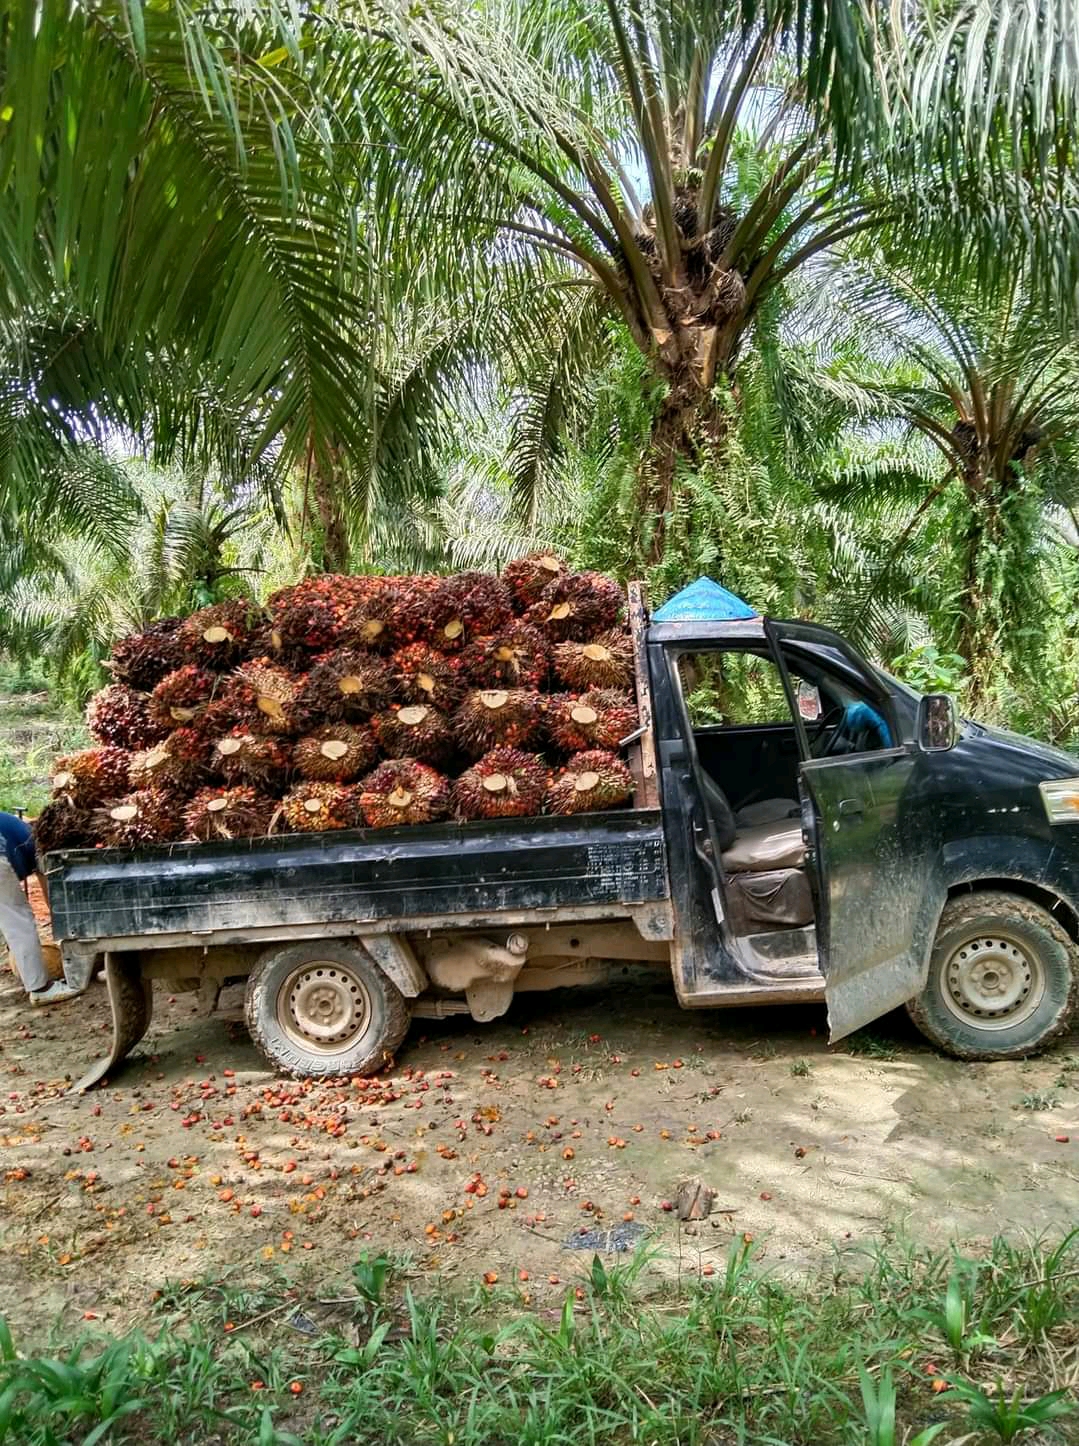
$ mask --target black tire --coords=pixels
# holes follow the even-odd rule
[[[330,1076],[374,1073],[388,1065],[408,1030],[411,1010],[406,999],[361,946],[345,941],[328,940],[303,943],[268,952],[259,959],[248,978],[245,999],[246,1022],[254,1041],[273,1068],[298,1076]]]
[[[1021,896],[995,891],[975,892],[952,898],[942,911],[924,991],[905,1007],[918,1029],[940,1050],[965,1060],[998,1060],[1031,1055],[1045,1048],[1069,1028],[1079,997],[1079,949],[1061,925],[1047,910]]]

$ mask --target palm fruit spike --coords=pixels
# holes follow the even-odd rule
[[[87,706],[86,721],[91,732],[100,743],[131,750],[137,750],[149,747],[166,735],[168,729],[150,719],[148,708],[149,698],[147,694],[135,690],[124,684],[111,684],[94,695]]]
[[[186,656],[199,665],[217,672],[223,672],[236,666],[246,654],[259,618],[249,601],[229,600],[200,609],[187,618],[179,630],[179,639]]]
[[[288,781],[291,769],[291,755],[286,745],[273,738],[254,734],[241,725],[213,743],[210,756],[212,770],[231,784],[249,784],[268,792],[280,793]]]
[[[94,839],[93,830],[93,814],[92,809],[75,805],[65,798],[58,798],[47,804],[32,824],[36,850],[39,858],[52,851],[77,848],[92,847]]]
[[[412,759],[401,759],[384,762],[359,785],[361,809],[366,822],[372,829],[404,824],[421,824],[440,820],[447,816],[450,804],[450,785],[445,778],[429,766]]]
[[[55,795],[79,807],[91,807],[126,792],[129,787],[129,756],[126,751],[112,746],[79,751],[56,759],[52,780]]]
[[[178,616],[156,620],[140,632],[132,634],[116,643],[106,666],[114,680],[141,691],[150,691],[167,674],[182,665],[185,658],[177,636],[184,620]]]
[[[287,794],[280,807],[288,827],[296,832],[311,832],[358,827],[360,819],[358,787],[326,782],[303,782]]]
[[[182,811],[174,792],[168,789],[150,788],[133,792],[98,810],[94,816],[93,827],[97,840],[108,847],[132,848],[171,841],[179,836],[182,829]]]
[[[425,643],[417,642],[408,645],[394,653],[391,660],[398,694],[407,702],[433,705],[445,712],[451,712],[461,701],[465,687],[458,660],[446,657]]]
[[[500,578],[471,570],[439,580],[426,605],[427,635],[433,646],[445,652],[458,652],[474,637],[488,635],[508,623],[512,615],[512,599],[508,589]]]
[[[563,752],[572,753],[595,748],[614,750],[638,727],[638,712],[630,695],[615,690],[593,689],[580,696],[562,695],[550,700],[548,704],[547,726],[549,737]]]
[[[187,727],[175,730],[150,749],[138,752],[131,757],[129,770],[131,787],[136,790],[154,787],[167,787],[177,791],[187,791],[196,786],[208,773],[210,764],[210,744],[205,735],[198,729]]]
[[[326,722],[341,721],[360,722],[387,706],[394,692],[395,682],[391,669],[382,659],[357,649],[342,648],[327,654],[318,660],[306,676],[297,693],[294,706],[294,716],[298,728],[307,732]]]
[[[545,711],[544,700],[538,693],[523,689],[494,689],[476,691],[469,694],[453,719],[458,738],[467,751],[477,758],[495,747],[526,747],[535,742],[541,732]]]
[[[295,769],[304,779],[317,781],[350,782],[373,767],[378,755],[378,745],[372,729],[343,723],[329,723],[300,739],[292,750]]]
[[[591,750],[574,755],[563,769],[553,775],[547,791],[546,801],[549,811],[554,814],[574,814],[612,807],[625,803],[632,796],[633,782],[628,768],[612,753],[600,750]]]
[[[195,795],[184,811],[185,834],[202,842],[267,834],[276,806],[275,801],[246,785],[225,789],[204,789]]]
[[[365,579],[327,574],[308,578],[295,585],[278,590],[268,598],[269,627],[265,635],[268,657],[290,664],[304,665],[314,655],[338,646],[342,639],[342,626],[351,608],[360,595]]]
[[[386,578],[366,578],[357,580],[363,583],[342,625],[341,635],[347,645],[383,652],[395,645],[398,618],[407,594],[396,581]]]
[[[215,684],[214,675],[194,665],[185,665],[171,672],[156,685],[150,696],[149,715],[153,721],[169,728],[193,722],[209,703]]]
[[[380,748],[390,758],[417,758],[429,762],[441,762],[452,753],[454,745],[453,731],[447,718],[435,707],[425,704],[409,704],[402,707],[393,707],[373,717],[372,726]]]
[[[293,709],[301,684],[281,668],[264,659],[244,665],[234,675],[252,690],[254,697],[254,706],[248,721],[253,731],[288,735],[294,728]]]
[[[595,687],[627,690],[632,687],[634,678],[634,663],[632,642],[628,634],[620,629],[615,628],[596,636],[589,642],[569,641],[556,644],[552,650],[552,662],[554,673],[565,686],[575,691],[582,691]]]
[[[514,687],[542,688],[549,672],[549,651],[545,637],[539,630],[521,622],[513,622],[489,637],[478,639],[466,648],[461,656],[461,669],[468,681],[476,688]]]
[[[611,628],[618,619],[623,603],[622,591],[616,582],[596,572],[566,573],[550,584],[526,616],[526,620],[541,628],[551,640],[588,640],[598,632]]]
[[[513,594],[518,611],[523,612],[537,602],[546,587],[553,581],[568,571],[566,563],[553,552],[540,550],[510,562],[503,571],[503,579]]]
[[[541,813],[548,780],[548,770],[539,756],[511,748],[499,748],[491,751],[459,777],[454,787],[454,800],[457,811],[463,819],[478,819],[531,816]]]

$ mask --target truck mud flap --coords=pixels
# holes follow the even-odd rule
[[[105,971],[112,1016],[112,1034],[110,1052],[90,1068],[70,1089],[82,1093],[97,1084],[119,1063],[144,1036],[152,1016],[152,982],[143,978],[138,960],[123,963],[116,955],[106,954]]]

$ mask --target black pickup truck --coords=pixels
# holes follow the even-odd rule
[[[226,979],[246,976],[246,1015],[252,1035],[273,1066],[298,1074],[362,1074],[380,1066],[402,1042],[412,1018],[462,1013],[484,1022],[505,1013],[515,993],[611,980],[632,960],[670,971],[678,1001],[687,1009],[826,1000],[833,1040],[904,1004],[926,1037],[960,1058],[993,1059],[1033,1053],[1068,1028],[1079,989],[1079,759],[1036,742],[958,719],[947,695],[920,696],[868,663],[840,636],[815,624],[766,620],[703,578],[648,618],[640,587],[629,588],[642,731],[626,742],[637,785],[632,807],[602,814],[265,838],[213,844],[54,853],[44,863],[54,926],[68,981],[81,988],[104,960],[113,1014],[112,1050],[76,1087],[92,1085],[129,1051],[148,1027],[155,978],[214,999]]]

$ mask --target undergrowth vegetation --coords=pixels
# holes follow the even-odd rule
[[[997,1239],[979,1259],[894,1246],[871,1255],[842,1254],[816,1279],[787,1281],[763,1270],[753,1241],[737,1239],[723,1264],[677,1277],[644,1246],[628,1264],[606,1264],[596,1255],[582,1284],[545,1309],[534,1300],[526,1271],[511,1286],[493,1281],[469,1295],[437,1296],[410,1288],[408,1262],[385,1255],[362,1257],[353,1268],[354,1292],[329,1301],[310,1300],[279,1280],[245,1293],[190,1280],[161,1292],[149,1330],[106,1343],[100,1338],[53,1344],[53,1355],[18,1354],[7,1328],[0,1328],[0,1441],[21,1446],[226,1442],[243,1446],[358,1446],[362,1443],[427,1442],[445,1445],[648,1442],[650,1446],[918,1446],[1075,1440],[1079,1357],[1079,1279],[1074,1233],[1058,1243],[1020,1246]]]

